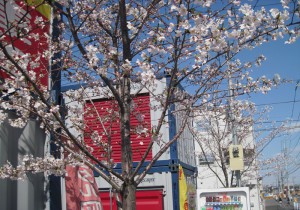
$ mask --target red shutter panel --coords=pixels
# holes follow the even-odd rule
[[[93,102],[87,101],[85,108],[86,113],[84,117],[85,123],[85,142],[93,148],[93,154],[100,160],[106,160],[107,158],[106,154],[107,144],[99,145],[95,145],[92,140],[91,136],[93,131],[97,131],[102,138],[103,142],[107,143],[109,134],[111,137],[112,154],[111,156],[115,163],[121,162],[121,143],[120,126],[118,112],[118,107],[116,102],[112,100],[108,99],[101,99],[95,100]],[[139,95],[133,99],[131,118],[131,140],[133,152],[133,161],[139,161],[145,152],[147,147],[151,140],[151,129],[150,106],[150,98],[148,94]],[[143,129],[147,132],[138,135],[136,131]],[[152,153],[150,152],[146,159],[149,160],[152,158]],[[108,134],[106,136],[105,130]]]
[[[163,198],[163,194],[162,190],[139,190],[137,191],[136,192],[136,209],[139,210],[163,210],[164,208]],[[110,197],[110,193],[106,191],[107,192],[99,192],[102,204],[104,210],[108,210],[112,209],[113,210],[117,210],[117,206],[116,201],[114,196]]]

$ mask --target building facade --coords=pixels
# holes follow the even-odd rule
[[[195,209],[196,205],[194,197],[196,188],[196,180],[195,178],[197,171],[194,153],[194,142],[193,137],[186,126],[183,133],[179,139],[171,145],[169,149],[158,159],[137,189],[137,209],[151,209],[166,210],[170,209],[179,210],[179,164],[183,167],[189,190],[190,209]],[[114,170],[121,172],[120,126],[119,127],[117,114],[113,114],[114,101],[101,94],[97,95],[91,95],[87,94],[86,102],[80,107],[83,109],[97,110],[97,114],[92,112],[83,116],[86,124],[85,134],[89,132],[89,130],[103,133],[103,127],[98,125],[97,118],[106,119],[111,119],[103,122],[104,126],[109,125],[113,142],[110,143],[112,149],[111,157],[116,163]],[[155,98],[156,95],[161,95],[168,82],[168,77],[164,77],[154,82],[152,90],[143,89],[133,99],[133,109],[131,117],[131,125],[134,130],[142,129],[151,130],[152,127],[157,125],[161,112],[157,107],[161,106]],[[153,146],[141,170],[146,167],[148,163],[160,150],[163,145],[172,139],[176,134],[181,125],[181,119],[180,114],[174,114],[176,109],[176,104],[171,106],[165,119],[166,123],[162,127],[160,139]],[[131,134],[134,166],[137,165],[142,156],[146,150],[148,145],[152,139],[151,135],[142,134],[138,135],[136,131]],[[95,174],[99,189],[99,193],[105,210],[114,209],[118,208],[110,185],[101,177]],[[95,146],[91,145],[95,155],[99,160],[103,159],[103,151]],[[64,100],[66,104],[74,104],[78,103],[65,96]],[[76,91],[76,87],[68,86],[70,87],[63,87],[63,92],[68,91]],[[86,142],[91,142],[90,134],[84,137]],[[67,121],[67,124],[72,125],[72,123]],[[193,123],[191,118],[189,124]],[[83,135],[81,134],[74,134],[77,136]]]

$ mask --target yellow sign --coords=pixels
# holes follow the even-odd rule
[[[49,20],[50,20],[51,14],[51,9],[50,5],[43,3],[46,1],[42,0],[25,0],[26,3],[31,6],[35,6],[37,11],[39,12]]]
[[[180,210],[188,210],[188,193],[186,180],[184,174],[183,169],[181,165],[179,165],[179,198]]]
[[[230,169],[233,170],[243,170],[244,166],[243,148],[242,145],[230,145],[229,149],[230,163]]]

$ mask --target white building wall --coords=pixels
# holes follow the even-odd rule
[[[150,103],[151,111],[150,109],[151,121],[151,126],[157,127],[158,123],[162,113],[161,106],[161,105],[157,99],[152,96],[150,98]],[[168,142],[170,138],[169,128],[169,124],[164,124],[161,129],[160,133],[161,137],[160,137],[162,141],[160,143],[156,143],[153,145],[152,154],[154,157],[160,150],[162,145]],[[166,87],[166,82],[167,84],[166,78],[163,78],[159,80],[155,80],[154,84],[151,88],[151,91],[155,97],[156,96],[161,95],[164,91]],[[166,149],[168,150],[158,159],[161,160],[166,160],[170,159],[170,149]],[[165,116],[165,122],[168,122],[168,116]]]
[[[177,144],[178,158],[183,162],[192,166],[196,167],[195,148],[194,140],[193,136],[190,131],[190,129],[193,125],[192,119],[189,119],[187,123],[189,124],[187,125],[186,125],[182,133],[177,142]],[[180,130],[183,124],[182,117],[180,113],[175,115],[176,125],[176,129],[177,131]]]

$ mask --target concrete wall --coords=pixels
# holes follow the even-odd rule
[[[39,123],[30,120],[24,128],[14,128],[9,125],[7,121],[0,125],[0,167],[8,161],[14,166],[18,165],[23,155],[30,154],[36,157],[42,157],[44,154],[44,145],[46,137],[44,132],[39,127]],[[28,174],[28,180],[18,180],[0,179],[0,210],[37,210],[46,209],[47,202],[47,198],[45,190],[45,180],[44,176],[41,172],[40,174]],[[13,118],[15,117],[13,113],[9,113],[9,118]]]

